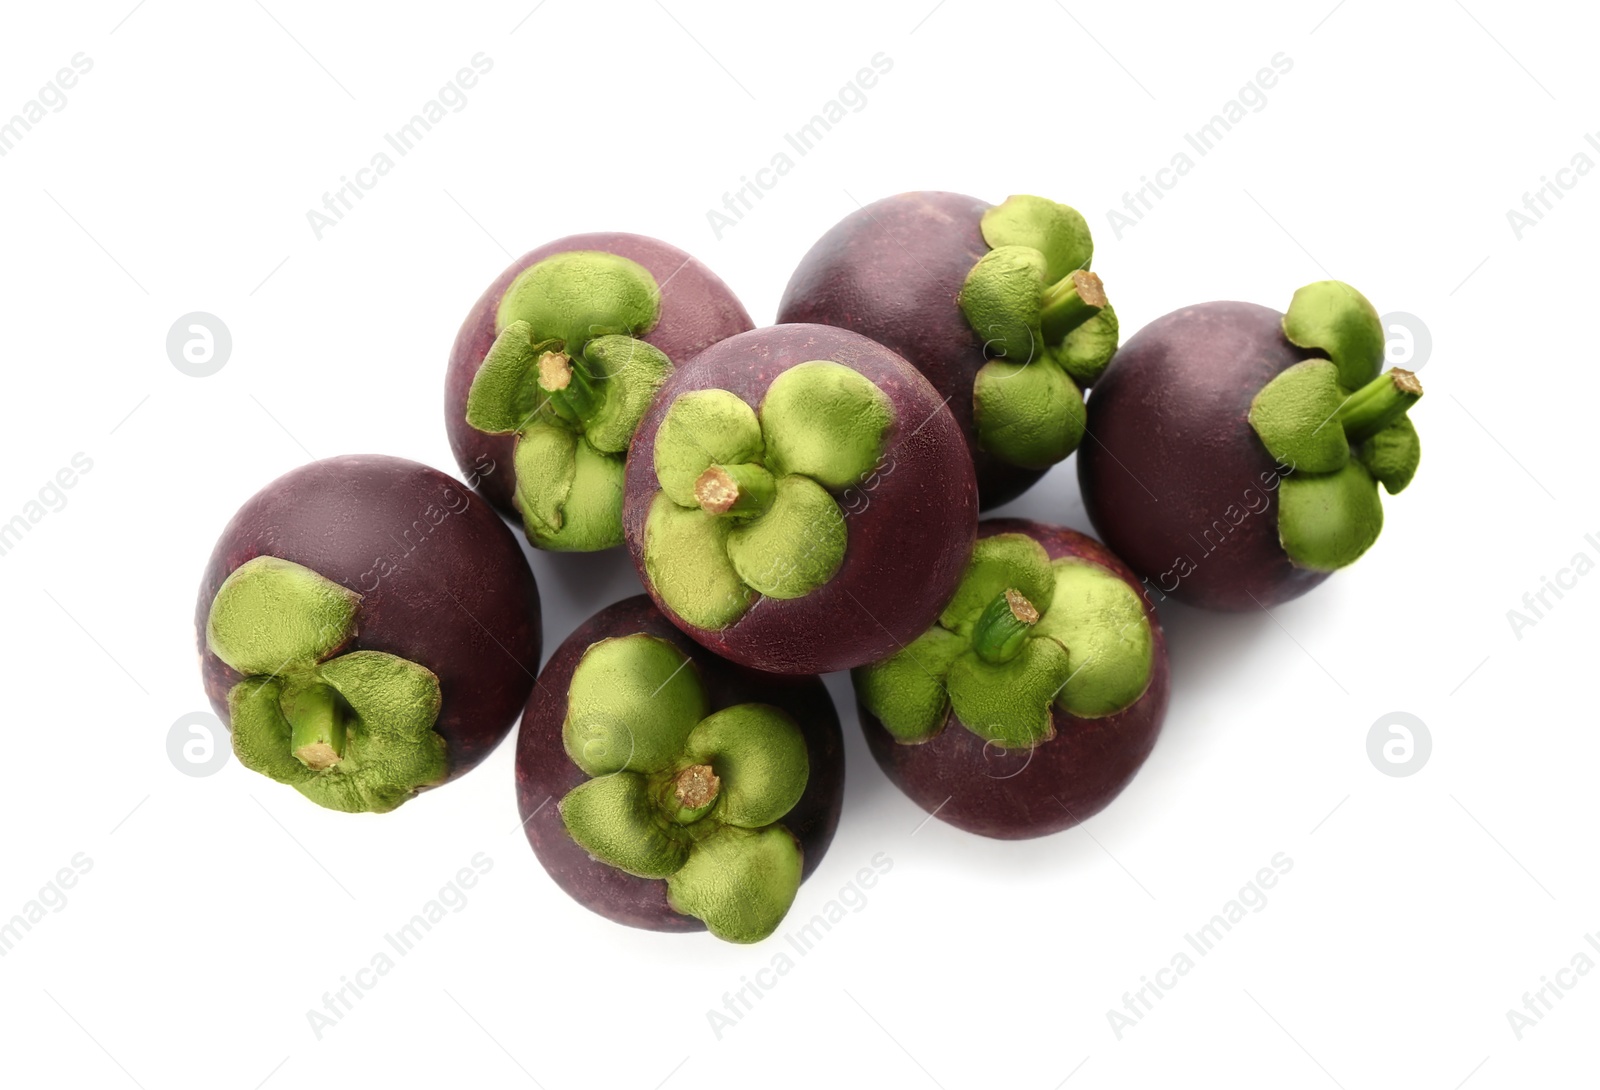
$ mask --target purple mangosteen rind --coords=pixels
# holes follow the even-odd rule
[[[1377,485],[1395,494],[1408,485],[1420,459],[1420,443],[1406,412],[1422,393],[1414,374],[1397,368],[1382,373],[1386,337],[1376,309],[1357,290],[1339,281],[1322,281],[1297,290],[1286,314],[1245,303],[1203,303],[1157,319],[1125,344],[1089,399],[1089,427],[1094,440],[1079,453],[1078,470],[1086,507],[1100,537],[1144,576],[1151,591],[1209,608],[1243,611],[1269,607],[1304,593],[1369,550],[1384,522]]]
[[[975,534],[977,499],[972,467],[956,423],[926,379],[895,353],[866,338],[834,326],[776,326],[727,339],[678,368],[637,430],[628,464],[624,522],[631,555],[647,590],[662,610],[695,639],[724,657],[767,672],[807,674],[846,669],[882,657],[932,624],[961,576]]]
[[[657,240],[619,232],[566,237],[530,252],[502,273],[473,307],[456,338],[446,382],[446,419],[452,447],[468,480],[503,512],[518,519],[536,548],[590,552],[620,544],[623,464],[633,429],[675,364],[728,335],[752,328],[748,315],[724,283],[688,254]]]
[[[940,625],[893,660],[853,671],[863,729],[873,755],[888,777],[925,810],[966,831],[1005,840],[1036,837],[1071,827],[1107,806],[1127,784],[1149,755],[1165,717],[1170,681],[1165,639],[1154,609],[1134,573],[1099,542],[1071,530],[1014,518],[981,522],[973,569]],[[1037,678],[1060,668],[1053,655],[1066,648],[1067,667],[1079,675],[1057,700]],[[970,685],[984,669],[1016,691],[995,697],[998,686]],[[1092,677],[1096,659],[1121,659],[1115,667]],[[1046,579],[1061,570],[1068,576],[1056,591],[1046,590]],[[1026,649],[1040,646],[1050,652],[1029,663]],[[1026,597],[1029,591],[1050,604],[1041,611]],[[980,610],[974,608],[997,587],[1003,588]],[[1020,661],[1026,668],[1013,675],[1007,668]],[[984,657],[1011,657],[992,665]],[[1051,570],[1039,571],[1041,557]]]
[[[1006,502],[1031,486],[1046,469],[1071,454],[1084,436],[1083,388],[1096,380],[1116,350],[1119,326],[1098,276],[1089,271],[1093,248],[1088,224],[1075,209],[1043,198],[1018,194],[995,206],[958,194],[922,192],[887,198],[852,214],[825,234],[795,269],[780,307],[780,322],[820,322],[854,330],[889,346],[919,368],[950,402],[975,461],[983,508]]]
[[[598,914],[629,926],[676,932],[707,930],[732,942],[755,942],[773,932],[792,902],[799,883],[815,869],[833,836],[843,802],[843,742],[835,709],[820,679],[767,675],[721,660],[688,638],[642,595],[613,604],[586,621],[553,654],[527,704],[518,738],[516,769],[518,800],[529,842],[546,870],[571,897]]]
[[[346,456],[312,463],[277,479],[246,502],[224,531],[211,557],[197,601],[196,628],[208,698],[231,729],[233,750],[244,766],[294,788],[323,807],[346,812],[384,812],[471,769],[508,733],[532,683],[540,652],[539,599],[531,571],[509,530],[488,505],[442,473],[412,462],[380,456]]]

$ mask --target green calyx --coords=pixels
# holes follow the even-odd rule
[[[659,288],[647,269],[627,259],[596,250],[556,254],[524,270],[505,291],[496,318],[497,335],[468,392],[466,420],[485,433],[514,435],[515,501],[531,541],[541,549],[590,552],[620,544],[623,471],[626,450],[641,419],[673,369],[669,358],[641,338],[659,319]]]
[[[207,647],[232,669],[247,676],[230,691],[228,699],[234,751],[244,766],[293,787],[317,804],[344,812],[390,812],[421,789],[443,782],[448,770],[446,743],[433,729],[443,700],[437,676],[420,665],[387,653],[362,650],[333,656],[356,636],[361,597],[306,567],[266,555],[246,562],[228,576],[213,599],[206,626]]]
[[[985,663],[996,665],[1010,662],[1023,650],[1032,628],[1040,618],[1039,612],[1025,596],[1013,588],[1007,587],[985,610],[973,628],[971,644],[974,654]]]
[[[1039,542],[1021,533],[1003,533],[980,539],[959,588],[936,625],[895,655],[851,673],[859,700],[901,744],[927,742],[941,730],[952,712],[966,729],[1003,748],[1030,748],[1054,737],[1053,708],[1079,718],[1097,718],[1123,711],[1145,694],[1153,671],[1153,633],[1138,592],[1109,570],[1069,556],[1052,561]]]
[[[702,920],[713,934],[730,942],[756,942],[770,935],[787,912],[799,887],[802,856],[798,841],[781,822],[802,797],[810,772],[805,738],[792,718],[774,706],[750,703],[711,711],[697,671],[677,647],[650,635],[636,634],[599,641],[585,651],[570,682],[562,742],[570,758],[590,777],[562,797],[558,808],[569,835],[595,859],[636,876],[667,880],[669,902],[676,911]]]
[[[676,614],[702,629],[719,630],[734,622],[761,598],[799,599],[827,583],[841,566],[848,545],[844,514],[834,496],[874,472],[887,447],[895,416],[886,394],[857,371],[831,361],[812,361],[793,366],[772,380],[758,413],[734,393],[718,389],[693,391],[677,396],[662,419],[653,444],[654,467],[660,488],[646,518],[643,560],[652,588]]]
[[[1320,352],[1335,364],[1341,384],[1350,389],[1361,387],[1377,375],[1385,354],[1386,336],[1376,309],[1360,292],[1344,282],[1329,280],[1306,285],[1296,291],[1282,321],[1284,335],[1293,345]]]
[[[1384,521],[1377,485],[1396,495],[1409,484],[1420,461],[1420,440],[1407,412],[1424,393],[1414,373],[1397,368],[1379,374],[1386,348],[1383,327],[1373,305],[1348,284],[1326,280],[1298,289],[1282,322],[1285,335],[1293,344],[1327,356],[1307,360],[1282,371],[1255,396],[1249,414],[1250,423],[1270,455],[1293,472],[1283,478],[1278,519],[1280,542],[1294,564],[1311,570],[1334,571],[1354,561],[1376,542]]]
[[[981,369],[974,384],[974,411],[980,447],[1005,462],[1041,470],[1067,457],[1082,441],[1086,415],[1081,387],[1097,380],[1118,347],[1119,327],[1099,277],[1089,270],[1093,249],[1088,223],[1076,210],[1043,198],[1017,195],[986,211],[980,229],[991,249],[972,267],[957,298],[968,324],[983,337],[990,362]]]

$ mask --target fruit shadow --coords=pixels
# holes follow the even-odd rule
[[[1138,805],[1142,795],[1154,804],[1163,797],[1178,797],[1192,790],[1193,769],[1224,737],[1233,732],[1234,723],[1214,713],[1218,696],[1236,698],[1240,688],[1240,665],[1263,659],[1262,647],[1286,639],[1275,621],[1263,609],[1251,612],[1220,612],[1184,605],[1169,598],[1156,605],[1167,643],[1170,670],[1170,700],[1163,730],[1149,759],[1123,794],[1107,809],[1108,816],[1125,799]]]
[[[1075,460],[1069,460],[1055,466],[1021,496],[1004,504],[981,512],[980,519],[1021,518],[1070,528],[1096,537],[1081,496]]]
[[[617,547],[597,552],[583,553],[554,552],[534,549],[524,539],[522,546],[534,572],[540,595],[544,638],[541,665],[570,634],[599,610],[620,600],[642,593],[643,587],[625,548]]]
[[[1170,655],[1172,695],[1162,733],[1142,770],[1107,808],[1076,827],[1034,839],[1007,841],[978,836],[945,824],[916,805],[886,778],[866,745],[848,672],[824,677],[839,713],[845,741],[847,769],[843,817],[832,854],[843,860],[863,859],[884,848],[897,860],[929,856],[939,867],[1001,879],[1029,877],[1042,872],[1081,871],[1107,867],[1108,882],[1126,886],[1125,893],[1137,900],[1161,897],[1162,874],[1140,865],[1140,842],[1161,837],[1169,807],[1162,802],[1192,788],[1194,756],[1230,724],[1194,713],[1195,703],[1213,687],[1236,686],[1236,663],[1252,658],[1259,642],[1274,639],[1274,621],[1264,613],[1225,614],[1184,606],[1169,600],[1159,607]]]

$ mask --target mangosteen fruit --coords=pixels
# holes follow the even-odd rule
[[[1099,542],[1072,530],[1015,518],[981,522],[971,563],[936,624],[895,654],[851,673],[868,747],[889,779],[925,810],[960,829],[998,839],[1032,838],[1072,827],[1106,807],[1130,781],[1153,749],[1167,709],[1170,676],[1164,635],[1154,609],[1133,573]]]
[[[1118,322],[1099,277],[1089,270],[1094,249],[1087,221],[1075,209],[1044,198],[1016,194],[998,205],[954,193],[912,191],[860,208],[829,230],[804,257],[790,279],[779,309],[779,322],[829,324],[849,329],[884,344],[918,368],[949,403],[974,458],[982,508],[991,508],[1015,498],[1079,446],[1085,423],[1082,389],[1096,380],[1118,347]]]
[[[557,883],[579,903],[607,918],[635,927],[674,932],[708,930],[718,938],[745,944],[772,935],[831,841],[841,810],[844,772],[842,736],[833,703],[819,678],[760,674],[717,657],[684,635],[642,594],[606,607],[579,627],[553,654],[528,702],[518,736],[516,770],[518,804],[533,852]]]
[[[741,304],[724,283],[691,255],[655,239],[624,233],[592,233],[563,238],[527,253],[502,273],[472,308],[456,337],[446,377],[445,414],[450,443],[464,474],[499,466],[477,487],[506,516],[518,518],[536,548],[590,552],[621,544],[622,463],[636,425],[676,363],[753,324]]]
[[[892,351],[859,334],[826,325],[786,325],[751,331],[721,341],[676,369],[636,432],[627,465],[624,523],[631,556],[648,592],[667,616],[708,649],[744,665],[770,672],[806,674],[845,669],[881,658],[921,633],[939,614],[966,566],[976,528],[976,492],[971,462],[957,424],[928,380]]]
[[[296,469],[267,485],[237,511],[213,550],[200,587],[195,620],[204,685],[212,706],[231,728],[233,750],[243,766],[294,788],[320,806],[347,812],[384,812],[473,768],[507,735],[534,683],[541,649],[540,604],[535,581],[514,535],[492,509],[463,484],[427,466],[389,456],[361,455],[324,459]]]
[[[1415,374],[1397,367],[1384,372],[1385,330],[1373,305],[1351,286],[1331,279],[1298,289],[1285,314],[1251,303],[1211,301],[1162,316],[1129,339],[1088,398],[1089,439],[1077,456],[1081,494],[1094,527],[1108,546],[1144,578],[1148,590],[1195,606],[1234,611],[1266,608],[1301,595],[1364,554],[1378,538],[1384,519],[1378,488],[1397,494],[1410,483],[1420,460],[1419,435],[1406,413],[1423,392]]]

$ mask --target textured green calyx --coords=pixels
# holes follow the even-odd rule
[[[1403,416],[1375,434],[1358,448],[1357,455],[1374,478],[1381,482],[1390,494],[1396,494],[1406,487],[1414,475],[1420,461],[1420,441],[1414,425],[1408,416]]]
[[[1119,347],[1120,327],[1114,308],[1108,303],[1094,316],[1067,334],[1052,350],[1055,359],[1078,386],[1088,386],[1098,380]]]
[[[1014,195],[985,211],[980,223],[980,229],[986,243],[993,249],[1009,246],[1023,246],[1037,251],[1045,262],[1045,277],[1053,283],[1073,271],[1090,268],[1093,252],[1091,232],[1084,217],[1073,208],[1048,199],[1029,195]]]
[[[363,650],[330,657],[356,636],[361,597],[304,566],[264,555],[239,566],[222,584],[212,602],[206,626],[207,645],[227,666],[247,676],[228,693],[234,752],[244,766],[294,788],[319,805],[346,812],[388,812],[423,788],[443,782],[448,770],[446,741],[433,730],[443,701],[438,677],[422,666],[390,654]]]
[[[977,656],[986,663],[1001,664],[1011,661],[1023,650],[1032,628],[1040,619],[1039,611],[1027,598],[1013,588],[1007,588],[982,614],[973,629],[972,647]]]
[[[206,626],[207,647],[233,669],[245,675],[272,675],[297,662],[318,662],[348,642],[355,634],[360,595],[300,565],[271,556],[259,556],[240,566],[226,578],[213,599]]]
[[[1079,445],[1086,429],[1086,408],[1082,392],[1064,369],[1037,361],[1019,365],[1006,360],[991,360],[982,367],[974,382],[975,423],[982,447],[992,453],[1003,451],[1007,462],[1030,469],[1046,469],[1070,455]]]
[[[1054,698],[1072,672],[1067,650],[1052,639],[1029,639],[1015,658],[1003,663],[988,663],[971,651],[956,659],[946,679],[953,713],[970,731],[1003,748],[1030,748],[1055,736],[1051,710]]]
[[[646,519],[643,555],[646,577],[657,595],[687,622],[712,632],[726,627],[742,616],[757,599],[759,594],[743,582],[729,557],[728,546],[733,521],[699,509],[676,505],[665,491],[654,496]]]
[[[1030,469],[1044,469],[1073,453],[1084,435],[1085,410],[1081,387],[1097,380],[1118,347],[1119,327],[1098,276],[1088,270],[1093,250],[1088,224],[1075,209],[1035,196],[1013,196],[986,211],[979,226],[990,249],[970,270],[957,299],[968,323],[983,339],[991,362],[978,373],[973,392],[979,447],[1003,461]]]
[[[1336,417],[1348,394],[1338,381],[1338,368],[1328,360],[1304,360],[1284,370],[1260,391],[1250,406],[1249,421],[1270,454],[1281,464],[1309,474],[1331,473],[1341,469],[1350,458],[1350,445]]]
[[[691,730],[710,710],[696,671],[680,651],[665,641],[642,635],[603,640],[587,649],[568,688],[568,712],[563,724],[563,746],[574,763],[588,775],[597,777],[624,770],[656,772],[682,751]]]
[[[610,334],[637,335],[649,331],[660,318],[660,292],[656,281],[642,265],[617,255],[599,251],[571,251],[550,256],[520,272],[501,297],[495,324],[497,333],[517,321],[528,322],[545,338],[580,346],[595,337]]]
[[[1056,699],[1058,706],[1081,718],[1104,717],[1125,709],[1139,699],[1149,686],[1154,658],[1154,638],[1140,593],[1102,566],[1077,558],[1062,558],[1052,563],[1056,589],[1051,609],[1034,628],[1035,636],[1053,639],[1069,650],[1072,670]]]
[[[1003,533],[978,539],[959,587],[939,617],[939,625],[968,637],[994,601],[1009,589],[1027,599],[1038,612],[1045,613],[1050,609],[1055,591],[1050,559],[1043,546],[1024,533]]]
[[[1424,393],[1414,373],[1397,368],[1379,374],[1385,351],[1385,334],[1374,306],[1354,288],[1337,281],[1323,281],[1298,289],[1281,324],[1292,344],[1326,355],[1288,367],[1258,392],[1249,410],[1249,422],[1272,458],[1293,471],[1285,477],[1278,510],[1279,541],[1294,565],[1313,570],[1332,571],[1352,563],[1377,541],[1383,523],[1377,485],[1395,495],[1409,484],[1420,461],[1420,440],[1406,413]]]
[[[1360,387],[1377,375],[1384,358],[1386,339],[1381,320],[1374,306],[1360,292],[1344,282],[1329,280],[1306,285],[1296,291],[1282,321],[1282,328],[1287,339],[1296,346],[1321,352],[1337,366],[1341,384],[1350,389]]]
[[[1153,633],[1139,593],[1107,568],[1069,556],[1052,561],[1039,542],[1021,533],[1003,533],[981,539],[954,598],[937,625],[895,655],[851,673],[859,700],[900,743],[917,744],[935,737],[953,713],[963,727],[1001,748],[1029,748],[1054,737],[1053,708],[1079,718],[1098,718],[1126,710],[1147,691],[1154,668]]]
[[[1006,359],[1018,364],[1026,364],[1043,351],[1043,335],[1039,328],[1046,283],[1046,259],[1038,251],[1026,246],[1004,246],[990,251],[981,257],[969,273],[960,292],[959,301],[967,321],[985,340],[986,353],[991,357]]]
[[[571,836],[594,858],[638,877],[663,879],[670,876],[685,864],[692,850],[692,841],[677,836],[670,817],[654,806],[647,776],[632,772],[618,772],[585,781],[566,794],[559,803],[560,814]]]
[[[950,706],[945,680],[954,661],[969,650],[971,640],[936,624],[894,655],[879,662],[852,670],[852,679],[858,698],[880,721],[888,732],[899,742],[913,744],[930,740],[944,725]]]
[[[506,290],[495,319],[497,336],[468,390],[466,420],[485,433],[514,435],[515,502],[530,540],[541,549],[590,552],[620,544],[623,469],[626,451],[636,428],[672,370],[670,359],[640,338],[659,321],[659,289],[648,270],[624,258],[595,250],[556,254],[525,269]]]
[[[894,417],[887,395],[858,371],[830,361],[811,361],[791,368],[773,380],[763,399],[759,414],[769,467],[775,474],[804,475],[829,490],[841,490],[857,483],[875,467],[884,450]]]
[[[782,820],[802,798],[809,776],[808,750],[799,726],[782,709],[754,702],[711,711],[697,669],[674,645],[651,635],[635,634],[600,641],[584,651],[569,685],[562,743],[574,763],[590,777],[563,796],[558,808],[569,835],[596,860],[636,876],[667,880],[669,902],[676,911],[701,919],[715,936],[734,942],[755,942],[772,934],[792,903],[800,882],[801,848]]]
[[[847,547],[846,519],[834,495],[874,472],[888,445],[895,418],[886,394],[859,372],[832,361],[813,361],[795,365],[772,380],[758,412],[729,390],[711,389],[683,393],[671,403],[657,428],[652,455],[659,488],[646,519],[642,560],[653,590],[678,616],[702,629],[719,630],[735,621],[762,596],[783,600],[803,597],[830,581],[842,563]]]
[[[1355,561],[1377,540],[1383,526],[1383,511],[1375,480],[1361,462],[1350,462],[1337,473],[1301,476],[1297,473],[1284,478],[1280,486],[1279,535],[1284,550],[1297,565],[1317,571],[1334,571]]]
[[[770,936],[790,908],[801,879],[803,857],[800,843],[782,824],[752,830],[724,824],[696,844],[684,866],[667,878],[669,904],[678,912],[700,918],[715,937],[735,943],[755,943]]]
[[[742,704],[718,711],[699,722],[689,736],[683,753],[696,766],[710,767],[720,781],[718,817],[724,822],[745,828],[759,828],[781,820],[799,801],[808,778],[808,757],[804,738],[784,713],[767,704]]]

